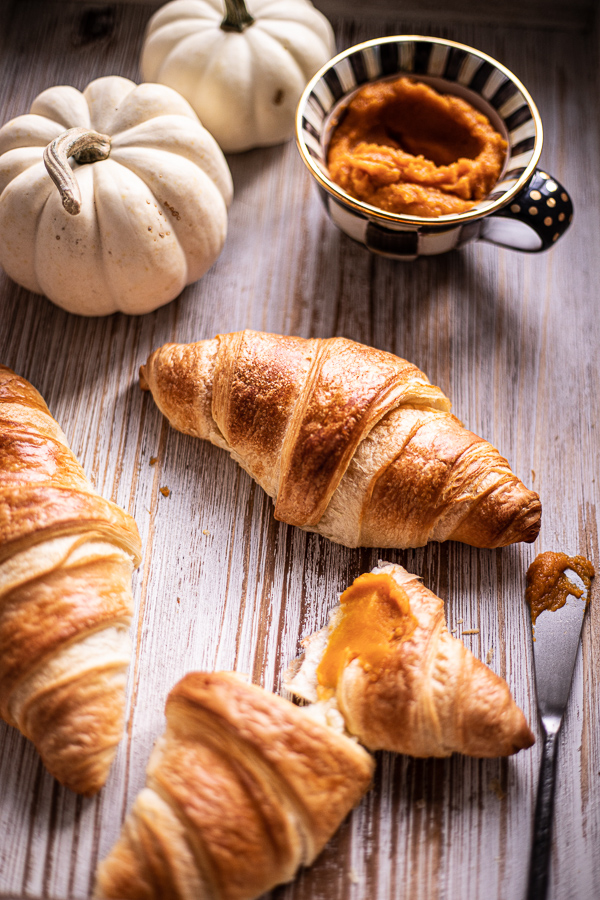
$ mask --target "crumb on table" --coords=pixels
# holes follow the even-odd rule
[[[506,796],[506,794],[502,787],[498,778],[493,778],[490,782],[490,788],[496,795],[499,800],[503,800]]]
[[[169,497],[171,493],[170,489],[166,486],[164,486],[159,489],[161,494],[165,497]]]

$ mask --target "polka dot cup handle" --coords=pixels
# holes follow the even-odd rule
[[[490,215],[482,220],[480,239],[498,245],[526,252],[539,252],[550,248],[567,230],[573,218],[573,204],[568,194],[558,181],[545,172],[537,169],[527,186],[499,211]]]

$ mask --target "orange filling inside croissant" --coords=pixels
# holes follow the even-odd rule
[[[360,576],[341,595],[340,603],[342,612],[330,636],[322,658],[317,669],[318,691],[320,699],[325,699],[334,692],[344,669],[351,662],[357,658],[364,670],[376,674],[396,643],[410,637],[418,622],[410,610],[410,601],[406,592],[390,574],[376,573],[367,573]]]

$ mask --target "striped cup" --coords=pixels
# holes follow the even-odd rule
[[[330,218],[343,231],[373,252],[405,261],[446,252],[477,239],[526,252],[536,252],[550,248],[569,226],[573,212],[572,201],[557,180],[537,167],[542,148],[543,130],[539,112],[525,87],[507,68],[480,51],[452,41],[415,35],[384,37],[357,45],[335,56],[310,80],[300,100],[295,121],[298,149],[317,185]],[[327,167],[327,151],[331,134],[357,90],[367,83],[404,76],[410,76],[441,93],[459,96],[486,115],[495,129],[506,139],[508,145],[503,171],[491,194],[464,213],[428,218],[388,212],[353,198],[330,179]]]

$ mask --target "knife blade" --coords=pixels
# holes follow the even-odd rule
[[[556,773],[557,740],[570,692],[588,597],[588,589],[579,575],[570,568],[565,568],[564,573],[573,585],[583,591],[581,598],[569,594],[564,605],[555,611],[547,610],[538,615],[533,628],[533,651],[538,710],[540,714],[544,738],[534,821],[533,840],[530,861],[527,900],[545,900],[547,895]]]

